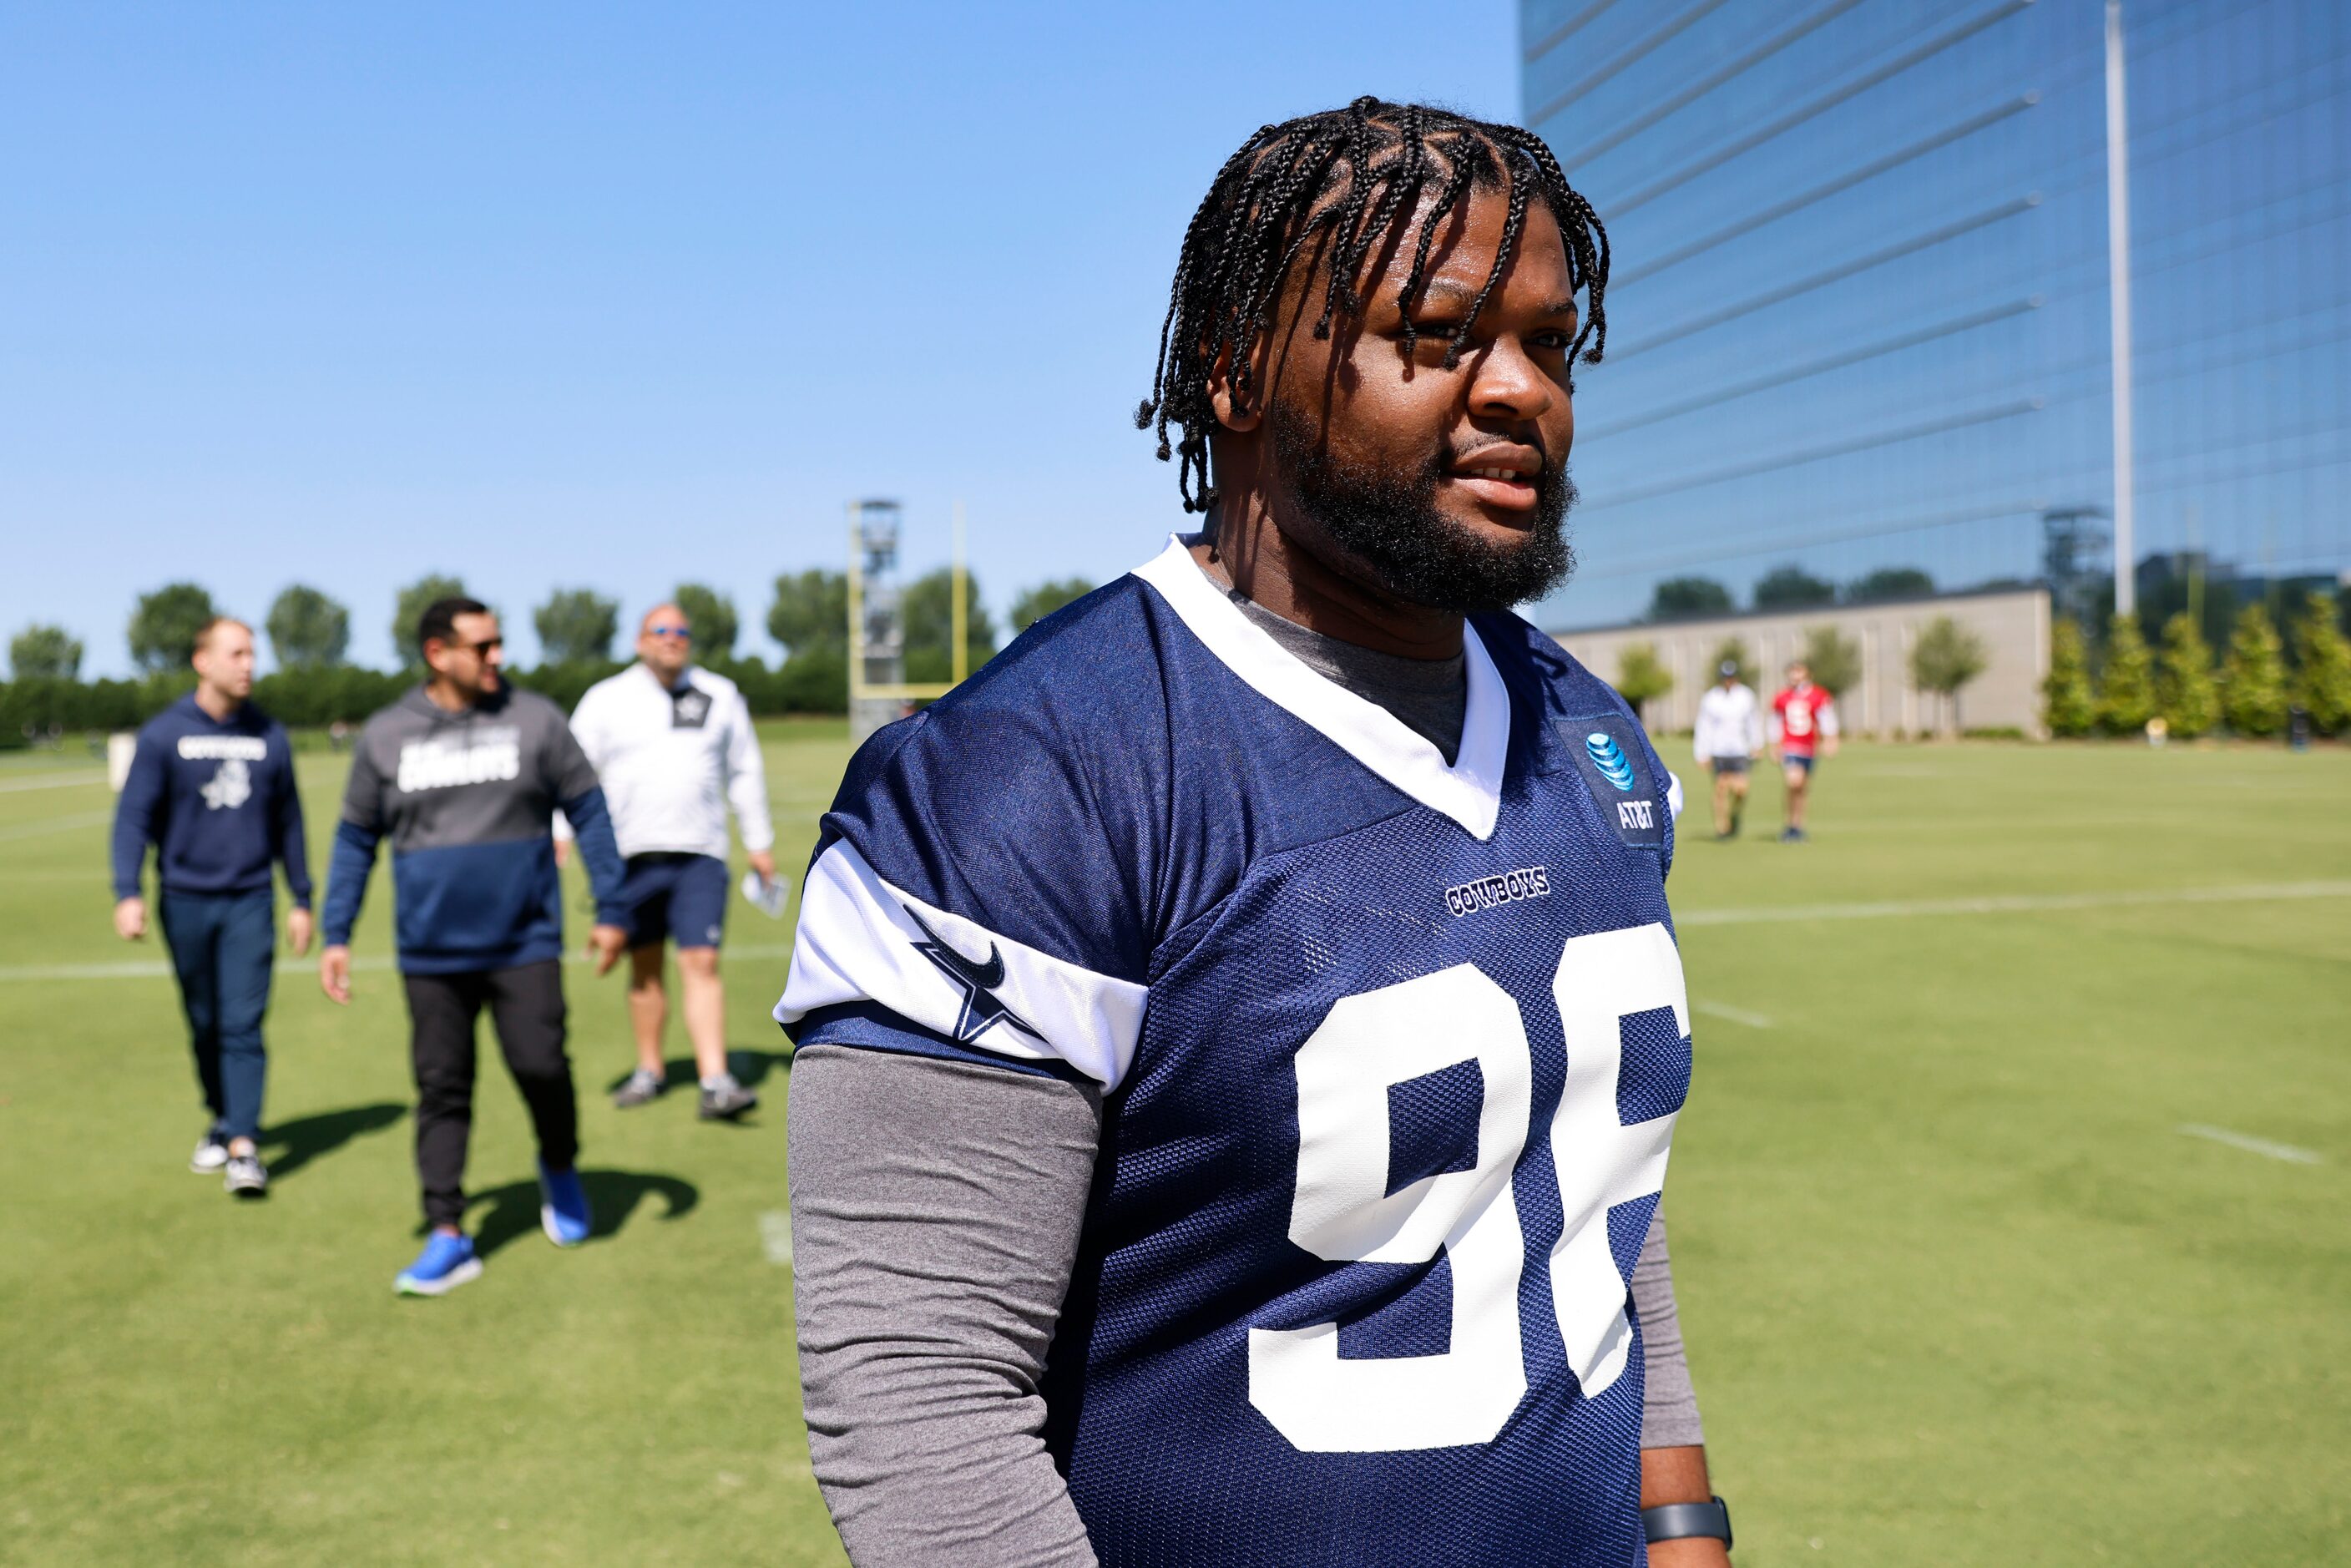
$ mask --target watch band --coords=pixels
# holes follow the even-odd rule
[[[1732,1543],[1732,1533],[1728,1507],[1718,1495],[1705,1503],[1687,1502],[1660,1505],[1641,1511],[1646,1542],[1652,1542],[1698,1537],[1720,1539],[1728,1549]]]

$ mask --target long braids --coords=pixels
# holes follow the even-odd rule
[[[1135,412],[1137,428],[1156,430],[1158,458],[1177,460],[1179,491],[1186,512],[1206,511],[1217,497],[1209,470],[1208,434],[1217,423],[1209,387],[1219,365],[1227,367],[1236,406],[1251,406],[1254,353],[1269,332],[1291,266],[1314,243],[1328,244],[1330,276],[1313,332],[1328,338],[1336,317],[1360,318],[1366,308],[1354,285],[1362,267],[1433,187],[1436,193],[1419,224],[1399,302],[1406,317],[1403,352],[1415,349],[1410,308],[1425,285],[1433,238],[1473,189],[1507,192],[1506,225],[1490,273],[1447,343],[1445,366],[1453,369],[1517,247],[1531,199],[1541,198],[1568,246],[1572,284],[1584,291],[1588,306],[1570,355],[1598,363],[1605,345],[1604,294],[1609,260],[1606,234],[1591,204],[1568,184],[1554,156],[1540,138],[1519,127],[1485,122],[1425,105],[1395,105],[1365,96],[1341,109],[1259,128],[1222,166],[1186,228],[1160,338],[1151,392]]]

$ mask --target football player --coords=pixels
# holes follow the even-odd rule
[[[1727,1563],[1728,1516],[1709,1490],[1656,1215],[1671,1130],[1690,1075],[1689,1012],[1665,894],[1677,790],[1625,704],[1510,610],[1566,578],[1572,367],[1603,349],[1606,238],[1541,141],[1523,130],[1367,99],[1258,131],[1223,167],[1186,232],[1152,396],[1141,409],[1204,524],[1125,578],[1044,619],[952,695],[864,745],[823,822],[778,1019],[798,1042],[789,1134],[801,1365],[813,1468],[854,1563],[1631,1565]]]
[[[1787,665],[1787,685],[1773,697],[1771,737],[1785,784],[1785,825],[1781,836],[1783,842],[1805,842],[1810,783],[1817,758],[1834,755],[1838,741],[1839,724],[1832,695],[1811,681],[1808,665],[1799,659]]]

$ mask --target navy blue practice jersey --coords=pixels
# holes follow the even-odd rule
[[[1105,1564],[1636,1564],[1642,1557],[1637,1497],[1643,1367],[1627,1286],[1661,1184],[1691,1064],[1686,991],[1664,894],[1677,789],[1618,696],[1517,617],[1469,618],[1466,729],[1454,764],[1388,713],[1309,670],[1239,612],[1176,542],[1148,566],[1040,622],[946,700],[873,737],[853,760],[811,863],[781,1020],[796,1040],[911,1051],[1094,1080],[1106,1091],[1103,1142],[1072,1284],[1047,1369],[1048,1441]]]

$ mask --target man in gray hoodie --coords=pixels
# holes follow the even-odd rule
[[[401,1294],[440,1295],[479,1276],[483,1266],[464,1229],[463,1175],[471,1122],[477,1016],[486,1005],[538,1134],[543,1230],[559,1247],[586,1240],[593,1221],[577,1170],[576,1098],[566,1044],[560,890],[550,825],[559,806],[570,821],[599,906],[591,940],[600,976],[612,967],[628,940],[619,898],[624,873],[599,781],[555,704],[504,684],[498,621],[481,602],[455,597],[431,605],[417,629],[429,679],[368,721],[357,743],[329,874],[320,983],[331,1000],[350,1001],[350,941],[380,840],[392,838],[397,952],[413,1021],[413,1063],[418,1089],[416,1155],[429,1232],[423,1254],[394,1281]]]

